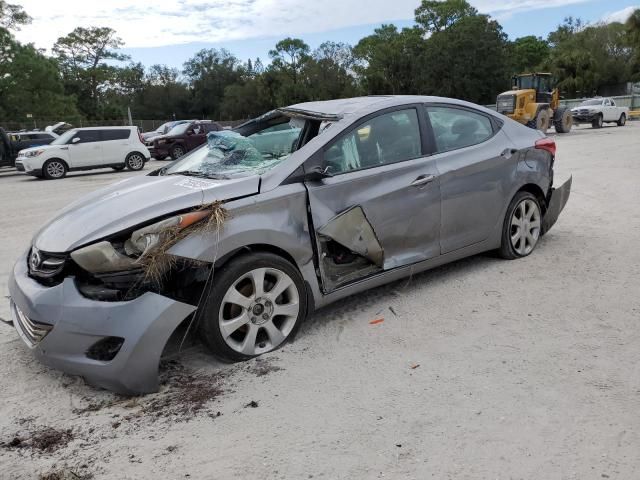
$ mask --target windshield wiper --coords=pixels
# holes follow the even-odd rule
[[[169,176],[176,175],[180,175],[200,178],[215,179],[230,179],[227,176],[219,174],[208,174],[200,171],[192,170],[187,170],[165,174]]]

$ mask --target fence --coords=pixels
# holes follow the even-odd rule
[[[54,120],[38,119],[26,119],[22,121],[9,120],[5,121],[0,120],[0,126],[9,131],[32,130],[43,130],[48,126],[53,125],[59,122],[63,121],[79,128],[86,127],[111,126],[123,126],[129,124],[127,119],[103,120],[88,120],[80,118],[59,118]],[[161,125],[171,120],[153,120],[133,119],[133,125],[138,126],[142,132],[153,131]],[[236,121],[216,121],[224,127],[236,127],[247,120],[238,120]]]

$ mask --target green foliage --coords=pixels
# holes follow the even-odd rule
[[[551,50],[548,42],[541,38],[533,36],[526,36],[517,39],[509,44],[509,57],[512,61],[510,66],[511,74],[517,74],[539,71],[541,66],[548,57]]]
[[[478,11],[465,0],[447,0],[443,1],[433,0],[422,0],[421,4],[415,11],[415,19],[417,24],[426,32],[433,33],[440,32],[452,26],[458,21],[466,17],[477,15]]]
[[[30,23],[32,19],[24,10],[21,5],[11,4],[8,3],[4,0],[0,0],[0,28],[3,28],[7,30],[14,30],[18,29],[20,25],[25,25]]]
[[[225,49],[203,49],[186,62],[181,70],[162,65],[154,65],[146,69],[140,63],[123,63],[130,59],[118,51],[124,44],[113,29],[102,27],[78,27],[53,45],[53,57],[48,57],[30,45],[21,45],[9,32],[29,22],[30,18],[22,7],[0,0],[0,119],[22,121],[27,113],[49,119],[70,120],[79,116],[91,119],[125,119],[129,107],[137,118],[160,119],[180,118],[247,119],[277,107],[307,101],[349,97],[366,94],[425,94],[455,97],[479,103],[493,103],[497,94],[508,88],[510,75],[531,71],[550,70],[558,79],[565,96],[587,96],[597,93],[602,87],[640,80],[640,9],[623,25],[618,23],[587,25],[578,19],[568,18],[546,39],[528,36],[509,41],[498,22],[480,13],[465,0],[422,0],[415,12],[416,26],[400,29],[390,24],[382,25],[352,47],[343,43],[325,42],[313,51],[302,39],[284,38],[269,52],[270,62],[265,64],[258,58],[244,63]]]

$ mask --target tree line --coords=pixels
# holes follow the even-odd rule
[[[636,10],[626,23],[608,23],[586,24],[579,19],[567,18],[546,38],[527,36],[510,41],[497,20],[480,13],[465,0],[422,1],[415,12],[415,26],[400,29],[393,24],[384,24],[354,45],[327,41],[313,51],[302,39],[286,38],[276,43],[265,63],[258,58],[244,62],[225,49],[202,49],[178,69],[163,65],[144,66],[119,52],[124,43],[110,27],[79,27],[54,43],[51,56],[31,45],[19,43],[11,33],[32,20],[22,7],[0,0],[0,120],[22,120],[28,114],[41,119],[83,118],[93,120],[122,119],[130,107],[136,118],[160,119],[181,118],[243,119],[255,116],[276,107],[306,101],[379,94],[423,94],[455,97],[482,104],[494,103],[497,94],[510,87],[512,75],[529,71],[548,71],[554,74],[564,95],[569,97],[594,95],[604,86],[640,80],[640,10]]]

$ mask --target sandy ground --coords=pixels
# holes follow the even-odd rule
[[[509,263],[487,255],[473,257],[349,299],[319,312],[304,325],[296,341],[264,359],[234,366],[217,364],[200,346],[173,355],[162,369],[165,382],[160,393],[137,399],[120,398],[36,363],[11,327],[0,328],[0,478],[14,479],[56,473],[62,478],[131,479],[171,478],[318,479],[402,478],[407,479],[640,479],[640,206],[640,122],[596,130],[582,127],[558,139],[557,176],[574,173],[574,189],[568,205],[556,226],[530,258]],[[59,182],[43,182],[8,173],[0,175],[0,201],[4,208],[0,224],[0,291],[6,291],[6,274],[36,229],[59,208],[84,193],[130,174],[80,174]],[[369,321],[384,318],[377,326]]]

